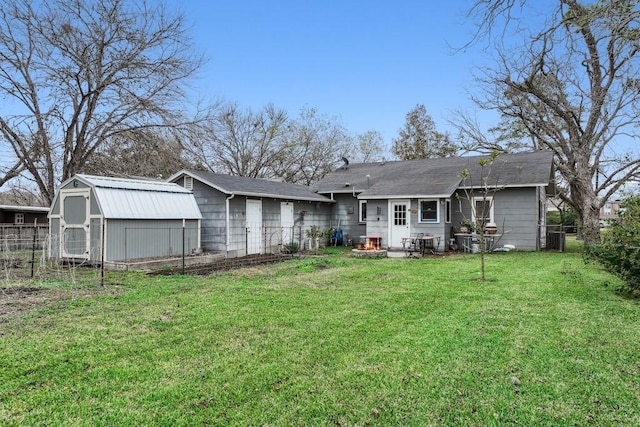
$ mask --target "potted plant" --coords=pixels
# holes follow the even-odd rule
[[[320,246],[320,239],[324,237],[328,236],[328,231],[330,234],[330,230],[323,230],[319,227],[314,224],[311,228],[305,231],[306,236],[310,241],[310,249],[318,250]]]
[[[459,226],[460,233],[464,234],[473,233],[475,228],[473,222],[467,219],[463,219],[460,223],[460,228]]]

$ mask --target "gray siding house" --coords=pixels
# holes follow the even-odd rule
[[[169,182],[176,183],[188,190],[192,190],[202,215],[202,246],[205,251],[224,254],[228,257],[233,257],[264,253],[274,253],[283,250],[283,246],[293,242],[302,247],[306,244],[306,231],[315,226],[325,229],[330,227],[333,201],[327,197],[316,193],[307,187],[288,183],[190,170],[183,170],[168,178]]]
[[[478,162],[482,156],[353,164],[346,164],[326,176],[312,187],[315,191],[336,201],[333,211],[334,220],[340,220],[341,227],[352,236],[374,236],[382,238],[382,246],[391,249],[401,249],[403,240],[421,233],[435,235],[439,251],[446,250],[465,219],[473,220],[480,205],[489,205],[486,220],[498,227],[496,237],[501,245],[509,244],[523,250],[538,250],[545,246],[546,195],[552,181],[553,154],[548,151],[500,155],[491,166],[481,168]],[[485,185],[492,190],[488,199],[480,200],[480,191]],[[468,179],[462,179],[461,174],[464,169],[469,171]]]
[[[173,183],[81,175],[76,175],[61,184],[49,211],[50,239],[49,254],[51,258],[93,262],[126,261],[144,258],[172,256],[195,252],[200,246],[200,213],[192,192]]]

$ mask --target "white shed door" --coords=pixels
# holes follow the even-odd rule
[[[247,199],[246,204],[246,242],[247,246],[246,251],[247,255],[252,254],[258,254],[262,253],[262,200],[255,200]]]
[[[61,193],[61,218],[60,222],[61,232],[60,234],[61,238],[60,246],[62,256],[68,258],[81,258],[88,259],[90,250],[90,224],[89,220],[90,208],[89,200],[90,192],[87,190]]]
[[[281,213],[282,243],[286,244],[290,244],[293,239],[294,215],[294,206],[292,202],[281,202]]]

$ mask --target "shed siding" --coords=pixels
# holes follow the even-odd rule
[[[60,202],[59,191],[57,197],[55,197],[54,203],[50,210],[50,215],[60,215]]]
[[[221,192],[214,189],[199,181],[194,179],[193,182],[193,193],[203,218],[202,219],[201,243],[203,250],[210,252],[224,252],[226,239],[226,222],[225,218],[226,212],[226,204],[225,200],[227,196]],[[177,181],[182,185],[184,180]],[[231,202],[235,201],[232,198]]]
[[[102,241],[101,237],[102,231],[101,227],[102,221],[98,218],[91,218],[90,221],[90,250],[89,259],[93,261],[101,261],[102,255]]]
[[[95,192],[91,189],[90,200],[90,215],[101,215],[101,211],[100,210]]]
[[[107,261],[124,261],[144,258],[182,255],[183,235],[182,220],[124,220],[112,219],[107,222],[106,233],[108,241],[106,251]],[[198,220],[187,220],[185,231],[185,254],[191,254],[198,246]]]
[[[50,218],[50,226],[49,233],[50,231],[49,242],[49,253],[51,258],[59,258],[60,256],[59,244],[60,238],[60,218]]]

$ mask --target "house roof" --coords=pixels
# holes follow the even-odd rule
[[[352,164],[340,168],[330,173],[311,187],[316,191],[323,194],[334,193],[358,193],[360,199],[369,199],[421,197],[449,197],[460,187],[479,187],[483,181],[481,173],[485,175],[488,185],[494,187],[526,187],[548,185],[551,179],[553,155],[550,151],[537,151],[526,153],[506,154],[498,156],[491,167],[481,168],[478,162],[483,156],[460,157]],[[469,178],[463,181],[460,175],[464,169],[469,169]]]
[[[227,175],[193,170],[183,170],[169,177],[168,181],[174,182],[184,175],[190,176],[217,190],[229,195],[233,194],[237,195],[253,197],[263,197],[287,200],[295,200],[325,202],[332,202],[328,197],[318,194],[308,187],[300,185],[269,180]]]
[[[48,207],[28,206],[6,205],[0,205],[0,210],[9,211],[21,212],[44,213],[48,213],[50,208]]]
[[[192,192],[176,184],[158,181],[104,177],[78,174],[64,182],[62,187],[73,180],[78,180],[92,188],[103,216],[110,219],[201,219],[202,217]]]

